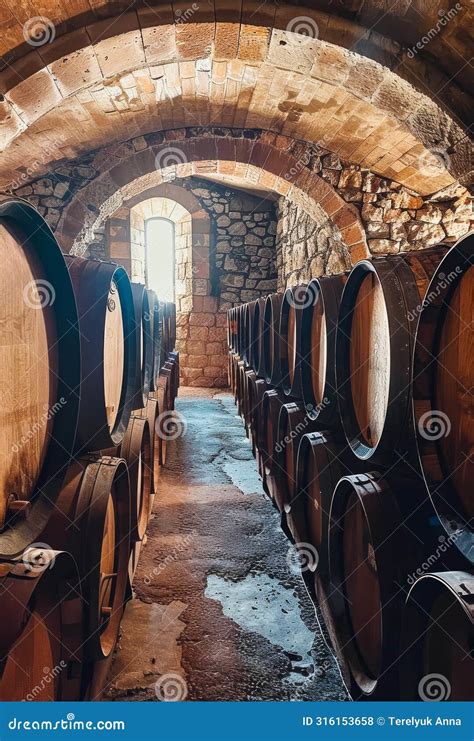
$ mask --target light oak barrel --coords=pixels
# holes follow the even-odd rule
[[[63,255],[47,224],[35,209],[26,202],[7,196],[0,196],[0,251],[9,269],[3,271],[0,278],[2,298],[0,314],[0,361],[2,365],[2,380],[0,386],[0,424],[2,432],[0,458],[0,556],[8,557],[18,555],[30,544],[36,541],[54,506],[74,449],[80,397],[80,339],[77,310],[72,285]]]
[[[136,335],[132,292],[126,271],[113,263],[70,256],[65,257],[73,285],[78,309],[81,340],[81,398],[77,436],[77,450],[85,452],[117,446],[123,438],[131,412],[136,368]]]

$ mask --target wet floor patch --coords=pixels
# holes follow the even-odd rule
[[[241,626],[244,630],[256,633],[283,649],[286,654],[295,661],[305,662],[308,667],[312,666],[311,651],[314,639],[314,632],[309,630],[302,618],[299,604],[294,591],[285,587],[277,580],[266,574],[250,574],[242,580],[234,581],[226,579],[214,574],[208,576],[205,596],[220,602],[224,614]]]

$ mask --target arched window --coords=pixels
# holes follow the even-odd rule
[[[175,224],[167,218],[153,217],[146,220],[145,225],[145,274],[147,287],[154,290],[161,301],[175,301]]]

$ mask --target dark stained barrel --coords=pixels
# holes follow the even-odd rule
[[[167,459],[168,447],[167,445],[169,436],[167,432],[168,421],[172,412],[169,403],[170,394],[169,387],[169,374],[159,376],[158,390],[152,395],[158,401],[159,416],[155,423],[154,434],[158,441],[158,450],[160,466],[165,466]],[[151,429],[149,434],[152,434]]]
[[[76,563],[70,554],[39,547],[26,550],[20,559],[10,562],[0,562],[0,597],[3,618],[0,639],[0,701],[68,701],[80,699],[81,687],[81,663],[83,655],[83,613],[84,605],[81,594],[81,584]]]
[[[279,337],[280,335],[280,359],[281,385],[286,395],[298,398],[302,397],[302,390],[301,367],[302,361],[301,344],[302,319],[306,297],[306,286],[301,285],[289,288],[285,292],[281,305]]]
[[[135,317],[136,333],[136,366],[134,392],[132,403],[132,409],[139,409],[145,407],[150,390],[153,370],[153,338],[151,332],[150,310],[148,296],[146,289],[142,284],[131,283]]]
[[[69,256],[65,256],[74,289],[78,310],[81,341],[81,373],[80,402],[77,438],[77,451],[90,451],[110,448],[121,443],[130,417],[136,369],[136,335],[132,292],[126,270],[112,263]]]
[[[51,231],[39,213],[29,203],[7,196],[0,196],[0,248],[4,269],[1,274],[0,340],[2,369],[0,387],[0,421],[1,431],[0,480],[2,493],[0,497],[0,554],[6,557],[18,555],[31,543],[35,542],[55,504],[74,448],[80,396],[80,340],[77,311],[72,284],[62,253]]]
[[[265,476],[265,482],[268,490],[267,492],[275,504],[279,496],[277,491],[278,481],[276,474],[277,458],[276,447],[278,443],[278,424],[281,408],[288,400],[281,390],[272,389],[267,391],[263,394],[262,405],[262,417],[264,421],[261,429],[262,435],[258,445],[262,458],[262,464]]]
[[[413,464],[414,432],[410,417],[412,352],[417,315],[433,273],[447,250],[443,247],[362,261],[353,268],[346,282],[341,300],[336,343],[336,373],[342,425],[348,441],[357,457],[375,462],[382,466],[390,466],[399,456],[407,456]]]
[[[448,536],[455,536],[456,546],[470,562],[474,564],[474,536],[473,532],[474,500],[472,493],[474,472],[474,235],[470,234],[458,242],[445,256],[434,273],[419,313],[414,352],[413,383],[413,407],[418,458],[430,498]]]
[[[238,360],[236,367],[236,390],[235,395],[237,406],[237,411],[239,416],[243,417],[244,392],[245,394],[244,386],[245,374],[246,366],[244,360]]]
[[[180,355],[178,351],[174,350],[170,351],[169,360],[173,365],[172,383],[173,405],[173,409],[174,407],[175,400],[178,395],[180,382]]]
[[[303,302],[303,310],[300,335],[301,373],[302,394],[309,417],[316,420],[327,429],[335,429],[340,425],[337,398],[335,365],[336,335],[339,306],[345,279],[344,274],[313,279],[307,287]]]
[[[278,483],[275,494],[276,505],[281,512],[287,507],[296,494],[297,478],[297,459],[299,443],[304,434],[314,430],[315,423],[307,417],[302,403],[294,402],[287,402],[281,407],[278,422],[277,442],[274,449],[275,461],[275,474]]]
[[[331,605],[338,616],[337,625],[339,638],[354,681],[353,696],[395,700],[399,691],[398,677],[399,643],[394,637],[399,635],[404,599],[410,573],[423,561],[423,539],[404,525],[395,495],[396,485],[390,484],[377,473],[346,476],[339,481],[332,499],[330,515],[329,549],[331,592]]]
[[[402,700],[433,700],[472,701],[472,692],[474,672],[473,644],[474,640],[474,576],[469,572],[425,573],[411,587],[404,609],[402,625],[400,687]]]
[[[147,289],[150,317],[150,332],[153,344],[152,361],[152,368],[150,390],[155,391],[157,387],[160,368],[161,348],[161,324],[159,300],[156,294],[153,290]]]
[[[121,448],[121,455],[126,461],[129,473],[130,483],[130,519],[130,529],[132,542],[142,539],[145,533],[150,513],[152,486],[152,467],[150,430],[147,420],[132,414]]]
[[[243,359],[248,366],[252,365],[253,353],[253,342],[252,331],[256,305],[256,301],[252,301],[244,305],[243,313],[244,331],[243,337],[244,341],[243,346]]]
[[[262,414],[262,409],[263,395],[267,388],[267,384],[263,379],[259,379],[254,372],[249,374],[248,383],[248,403],[249,425],[252,447],[252,451],[255,457],[258,451],[258,442],[259,428],[263,421]]]
[[[251,438],[252,412],[252,406],[253,402],[251,388],[251,384],[256,382],[257,378],[255,373],[251,368],[244,371],[243,382],[243,395],[242,412],[245,425],[246,434],[248,438]]]
[[[129,478],[125,462],[119,458],[107,456],[86,456],[73,462],[67,472],[65,483],[57,502],[57,506],[42,536],[43,542],[53,542],[70,551],[78,564],[86,608],[84,613],[85,655],[87,660],[94,661],[103,659],[112,652],[116,641],[123,608],[130,546],[130,495]]]
[[[280,353],[280,322],[281,306],[283,299],[283,294],[271,294],[266,299],[264,314],[264,324],[266,328],[263,338],[263,364],[265,376],[267,383],[277,387],[281,382]]]
[[[334,490],[339,480],[350,473],[347,463],[348,457],[347,444],[341,438],[329,432],[310,432],[303,435],[299,443],[296,469],[296,486],[293,495],[285,506],[286,518],[289,529],[296,543],[309,543],[316,549],[319,574],[326,584],[329,576],[329,554],[328,545],[330,508]]]
[[[158,491],[160,474],[160,450],[161,438],[156,433],[157,425],[159,425],[159,403],[157,399],[150,396],[144,409],[138,410],[135,414],[143,419],[147,419],[150,433],[150,466],[151,488],[151,493],[155,495]]]
[[[252,353],[251,364],[253,369],[259,378],[263,379],[265,375],[263,350],[264,338],[266,331],[266,326],[264,320],[265,302],[265,298],[260,298],[256,300],[251,330]]]

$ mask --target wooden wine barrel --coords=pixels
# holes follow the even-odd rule
[[[169,314],[170,336],[170,352],[174,350],[176,345],[176,337],[177,319],[176,304],[172,302],[169,305]]]
[[[412,586],[406,601],[402,623],[400,687],[402,700],[435,700],[472,701],[474,669],[473,643],[474,639],[474,575],[465,572],[424,573]]]
[[[280,325],[279,333],[280,339],[280,366],[282,387],[286,395],[298,398],[302,398],[302,390],[301,367],[302,363],[301,342],[302,318],[307,297],[306,285],[299,285],[286,290],[281,304]]]
[[[474,564],[474,536],[473,532],[474,500],[472,493],[472,483],[474,479],[474,285],[474,235],[470,234],[458,242],[445,256],[434,273],[420,311],[414,350],[413,385],[413,403],[418,459],[430,498],[447,534],[455,537],[455,546],[470,563]]]
[[[254,350],[253,345],[253,335],[252,331],[256,305],[257,301],[252,301],[244,305],[244,336],[243,359],[249,366],[253,366],[253,354]]]
[[[132,293],[127,273],[123,268],[113,263],[66,255],[65,259],[72,281],[78,310],[81,345],[81,376],[79,416],[76,443],[78,452],[94,451],[120,444],[130,417],[136,370],[136,333]]]
[[[75,561],[69,553],[39,547],[27,549],[21,558],[10,562],[0,562],[0,602],[3,616],[0,640],[0,701],[72,701],[81,699],[81,664],[83,652],[83,613],[84,605],[81,595],[81,583]]]
[[[147,402],[147,407],[136,412],[136,416],[148,420],[149,431],[150,435],[150,466],[151,488],[151,493],[154,494],[158,493],[160,473],[160,449],[162,438],[156,432],[157,426],[159,426],[159,417],[160,413],[158,400],[150,396]]]
[[[150,332],[152,339],[153,352],[152,353],[152,368],[150,390],[155,391],[157,387],[160,368],[161,348],[161,324],[159,300],[156,294],[153,290],[147,289],[150,315]]]
[[[243,304],[238,307],[238,351],[241,359],[243,359],[246,341],[245,324],[245,305]]]
[[[324,583],[328,584],[329,570],[329,555],[328,544],[330,508],[334,490],[339,480],[350,472],[347,463],[347,446],[341,438],[329,432],[311,432],[303,435],[299,443],[296,470],[296,485],[293,496],[285,506],[287,525],[296,543],[309,543],[317,550],[318,572]]]
[[[68,548],[78,564],[85,604],[84,621],[85,658],[89,661],[102,660],[114,650],[123,608],[130,543],[130,525],[131,521],[129,476],[125,462],[119,458],[107,456],[98,457],[90,455],[75,460],[70,466],[54,512],[41,536],[44,542],[55,542],[63,549]]]
[[[174,350],[170,353],[169,359],[173,364],[174,368],[173,381],[173,389],[172,387],[173,395],[173,409],[174,407],[174,402],[177,397],[179,392],[180,378],[180,356],[178,351]]]
[[[264,423],[262,415],[262,409],[263,395],[267,388],[267,384],[263,379],[259,379],[254,372],[249,375],[248,382],[248,396],[249,426],[251,438],[253,455],[256,456],[258,449],[258,444],[259,426]]]
[[[234,375],[233,370],[234,372],[233,361],[233,351],[229,349],[227,358],[228,362],[227,363],[227,371],[228,385],[233,395],[234,393]]]
[[[261,454],[267,492],[274,503],[278,500],[276,469],[277,461],[276,447],[278,443],[278,424],[281,408],[288,400],[281,390],[272,389],[265,392],[262,399],[263,434],[259,442],[259,450]]]
[[[130,529],[132,542],[143,539],[149,519],[151,500],[152,482],[151,435],[147,419],[143,419],[136,415],[132,414],[121,448],[121,455],[127,463],[130,481],[131,513]]]
[[[344,654],[354,679],[353,698],[370,697],[378,699],[397,699],[398,679],[399,642],[393,638],[399,635],[403,606],[403,587],[414,567],[422,563],[422,541],[404,526],[393,488],[377,473],[346,476],[339,481],[333,495],[330,513],[329,548],[331,592],[330,602],[336,615],[339,636]]]
[[[236,372],[236,393],[235,398],[237,406],[237,411],[239,416],[243,417],[244,389],[244,381],[246,366],[243,360],[239,360],[237,363]]]
[[[356,456],[365,460],[370,459],[382,466],[390,466],[398,457],[407,456],[411,465],[414,461],[414,432],[409,413],[411,406],[411,370],[414,333],[419,308],[424,298],[430,278],[446,251],[445,246],[436,248],[362,261],[356,264],[348,277],[341,299],[336,344],[336,373],[342,425],[348,441]]]
[[[273,386],[278,386],[281,381],[280,354],[280,339],[279,335],[281,306],[283,298],[283,294],[271,294],[266,298],[264,314],[264,324],[267,329],[263,337],[263,363],[266,381]]]
[[[233,389],[234,400],[237,404],[238,384],[238,369],[240,360],[240,356],[234,352],[232,357],[233,371],[233,384],[234,382]]]
[[[340,426],[337,398],[335,365],[334,361],[336,349],[336,335],[339,306],[346,277],[344,274],[313,279],[307,287],[303,302],[304,307],[301,319],[300,342],[300,354],[304,360],[301,364],[301,389],[308,416],[316,420],[327,429],[334,429]]]
[[[134,393],[132,401],[132,409],[139,409],[145,407],[149,395],[152,376],[153,356],[153,340],[151,332],[150,310],[147,292],[143,284],[131,283],[135,318],[136,332],[136,344],[135,357],[137,358],[134,388]]]
[[[297,461],[298,449],[300,441],[305,434],[314,430],[316,424],[307,417],[303,404],[296,402],[288,402],[281,407],[278,422],[277,443],[274,450],[276,465],[275,475],[278,483],[276,490],[276,503],[280,512],[284,512],[296,495],[297,477]]]
[[[267,330],[264,321],[264,315],[266,298],[259,298],[255,304],[251,329],[252,353],[252,360],[251,364],[253,369],[259,378],[263,379],[265,374],[263,360],[263,350],[264,336]]]
[[[168,448],[168,437],[166,433],[166,423],[172,410],[169,407],[169,374],[161,374],[159,378],[158,389],[153,395],[158,403],[159,415],[155,424],[154,433],[158,440],[158,450],[160,467],[166,464]]]
[[[242,409],[243,418],[245,426],[246,435],[250,440],[252,433],[251,429],[252,421],[252,405],[253,401],[251,397],[252,392],[251,389],[251,384],[255,382],[257,379],[255,372],[251,369],[247,368],[244,373],[243,382],[243,387],[244,395]]]
[[[64,474],[74,449],[80,397],[80,339],[76,304],[72,285],[63,255],[50,229],[36,210],[26,202],[7,196],[0,196],[0,251],[5,268],[0,279],[2,300],[0,314],[0,337],[2,372],[0,386],[0,424],[2,444],[0,459],[0,556],[9,557],[20,554],[27,546],[36,541],[54,505],[64,478]]]
[[[168,377],[167,393],[168,391],[167,407],[169,410],[173,410],[175,405],[176,392],[178,384],[178,369],[175,361],[170,354],[168,359],[161,370],[161,374]]]

